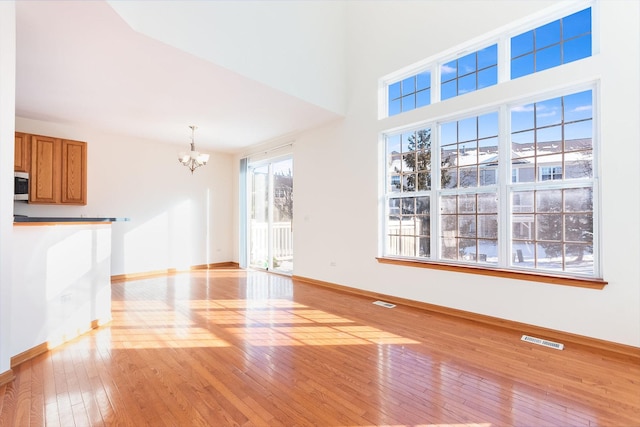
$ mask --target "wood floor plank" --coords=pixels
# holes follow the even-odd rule
[[[0,414],[2,414],[4,405],[5,398],[6,396],[7,384],[2,384],[4,385],[0,385]],[[0,422],[2,421],[0,418]]]
[[[60,422],[63,426],[70,425],[76,426],[73,416],[72,405],[71,400],[73,396],[73,390],[69,390],[68,383],[64,366],[66,355],[62,352],[52,352],[51,357],[53,364],[53,370],[55,383],[56,401]]]
[[[126,374],[126,371],[123,373],[118,365],[112,362],[112,350],[105,341],[103,346],[96,345],[96,367],[98,376],[92,384],[98,395],[104,393],[110,404],[110,410],[105,409],[103,413],[103,419],[105,425],[138,426],[146,425],[143,419],[133,396],[129,393],[129,389],[121,379],[121,375]]]
[[[32,364],[30,360],[22,373],[22,377],[17,392],[18,398],[16,410],[16,416],[15,421],[17,425],[24,424],[31,424],[32,420],[31,421],[32,385],[33,369],[31,369]]]
[[[91,419],[93,424],[98,424],[99,419],[104,426],[105,421],[113,412],[113,410],[107,393],[101,380],[96,362],[99,357],[91,346],[91,348],[84,348],[82,354],[83,365],[86,376],[85,382],[83,382],[83,401],[88,404],[93,408],[89,410]]]
[[[45,425],[45,398],[44,385],[46,380],[45,377],[45,364],[36,364],[29,360],[31,372],[32,370],[31,392],[30,423],[34,425]]]
[[[57,404],[57,398],[55,388],[55,378],[53,368],[53,360],[50,353],[39,354],[34,360],[32,365],[42,369],[42,399],[38,403],[41,401],[43,405],[42,409],[43,411],[44,421],[43,425],[55,427],[61,426]],[[35,407],[36,402],[34,402],[34,411]]]
[[[391,310],[373,305],[370,299],[291,280],[286,277],[266,273],[231,269],[193,272],[112,284],[113,321],[15,368],[16,380],[0,387],[0,426],[311,426],[446,425],[521,426],[640,426],[640,367],[635,360],[599,350],[568,346],[562,352],[521,342],[518,333],[401,305]]]

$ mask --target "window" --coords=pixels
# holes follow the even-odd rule
[[[512,201],[512,242],[513,264],[521,267],[558,272],[566,272],[592,276],[594,272],[593,221],[593,190],[591,186],[583,187],[514,191]]]
[[[389,192],[411,192],[427,190],[431,188],[431,128],[424,128],[411,132],[407,132],[389,137],[387,141],[387,165],[389,188]]]
[[[513,79],[567,63],[580,59],[591,56],[592,52],[591,27],[591,7],[544,25],[511,38],[511,78]]]
[[[592,133],[592,93],[591,90],[511,108],[511,150],[513,166],[518,169],[518,182],[528,182],[567,179],[588,178],[592,177],[593,165],[592,152],[593,148]]]
[[[425,71],[389,85],[388,88],[388,115],[390,116],[415,109],[424,106],[429,105],[431,101],[431,72]]]
[[[427,195],[422,197],[404,197],[393,198],[389,199],[389,216],[387,222],[387,252],[389,255],[405,257],[430,257],[430,233],[431,229],[430,222],[430,199]]]
[[[495,193],[478,193],[474,194],[444,195],[440,198],[441,225],[440,241],[441,245],[441,258],[445,260],[462,260],[470,262],[481,262],[493,264],[497,264],[498,256],[497,198]]]
[[[593,107],[592,90],[577,93],[511,108],[511,143],[513,169],[517,162],[520,179],[518,183],[511,186],[512,248],[514,266],[559,272],[569,272],[588,275],[594,275],[593,171]],[[531,187],[520,191],[523,182],[541,182]]]
[[[431,174],[431,160],[432,156],[431,147],[431,128],[421,128],[416,130],[387,137],[386,145],[387,171],[387,193],[389,193],[386,225],[386,253],[393,256],[414,257],[429,257],[431,252],[430,229],[430,194],[424,193],[432,189]]]
[[[497,263],[497,214],[496,173],[498,165],[498,112],[486,114],[440,124],[441,167],[440,198],[440,249],[441,259],[463,261]],[[462,194],[457,190],[464,190]]]
[[[459,56],[454,59],[436,58],[417,68],[419,72],[408,77],[383,79],[387,99],[386,108],[386,116],[392,116],[429,105],[433,102],[442,101],[498,84],[498,68],[510,66],[510,78],[514,79],[588,57],[592,56],[592,8],[590,7],[527,31],[500,42],[505,50],[510,49],[510,64],[504,63],[499,64],[498,57],[499,42],[479,50]],[[431,100],[431,79],[433,70],[439,70],[439,99]]]
[[[425,108],[424,121],[416,124],[406,123],[402,130],[384,134],[385,150],[384,220],[381,244],[383,256],[505,270],[541,273],[591,279],[601,277],[598,252],[597,188],[594,101],[597,76],[592,77],[592,82],[577,84],[562,74],[532,77],[536,84],[524,88],[513,86],[518,92],[496,90],[481,98]],[[441,101],[492,85],[498,85],[498,67],[511,68],[511,79],[590,56],[592,52],[592,11],[590,7],[570,14],[557,12],[543,25],[525,32],[505,31],[499,39],[495,32],[486,41],[500,40],[497,44],[451,59],[451,52],[423,63],[419,69],[435,70]],[[419,91],[431,88],[418,83],[419,73],[388,86],[388,115],[417,108]],[[506,57],[498,56],[499,44]],[[553,88],[544,94],[545,84]],[[440,116],[429,116],[433,111]]]
[[[386,237],[385,256],[416,258],[517,269],[527,269],[593,277],[597,272],[594,256],[593,111],[593,93],[590,89],[530,103],[517,104],[480,115],[440,122],[413,130],[386,136],[386,164],[387,176],[385,233]],[[499,124],[501,118],[509,123],[511,131],[509,137],[501,137]],[[501,176],[512,178],[503,186],[499,185]],[[503,206],[499,201],[503,199],[510,201]],[[433,164],[436,152],[439,161]]]
[[[498,113],[490,113],[482,116],[468,118],[463,120],[445,123],[441,125],[441,184],[442,188],[451,188],[472,187],[496,184],[490,179],[485,178],[490,175],[488,171],[495,173],[498,159]]]
[[[497,43],[486,48],[461,57],[446,63],[441,66],[441,99],[445,100],[460,95],[497,84]]]
[[[542,181],[553,180],[558,180],[562,179],[562,167],[560,166],[555,166],[551,167],[542,167],[540,172],[541,178]]]

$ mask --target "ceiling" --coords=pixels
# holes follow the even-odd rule
[[[327,108],[300,89],[284,90],[272,81],[262,81],[256,77],[261,65],[253,63],[254,75],[218,64],[211,56],[188,53],[190,41],[183,36],[178,47],[137,31],[106,1],[30,1],[18,0],[16,4],[17,36],[16,115],[23,118],[59,123],[96,129],[103,132],[148,139],[164,143],[188,144],[191,132],[189,125],[199,126],[195,136],[197,148],[203,151],[240,152],[249,146],[273,140],[341,117],[340,108]],[[259,37],[244,40],[248,54],[271,48]],[[225,44],[238,55],[239,49],[233,49],[234,37],[222,39],[218,36],[216,47]],[[268,70],[270,57],[264,56],[264,69],[277,76],[277,70]],[[182,2],[163,2],[175,6]],[[290,82],[296,75],[305,73],[291,73]],[[224,20],[226,16],[216,16],[216,20]],[[335,68],[334,76],[341,72],[339,68]],[[298,87],[309,86],[308,81]],[[150,7],[154,2],[143,2]],[[281,64],[284,71],[288,64]]]

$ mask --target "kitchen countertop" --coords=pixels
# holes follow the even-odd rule
[[[14,218],[14,224],[44,223],[91,223],[102,222],[106,223],[115,222],[129,221],[129,218],[117,217],[33,217],[16,215]]]

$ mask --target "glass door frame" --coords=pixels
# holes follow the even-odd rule
[[[274,164],[286,161],[289,161],[291,165],[291,178],[293,181],[293,153],[289,153],[259,160],[254,162],[248,161],[246,178],[247,186],[247,200],[246,209],[247,227],[246,237],[247,267],[272,272],[289,275],[293,273],[292,267],[287,269],[280,269],[274,265],[275,255],[274,240],[274,213],[276,209],[275,202],[275,181]],[[254,235],[252,228],[254,226],[254,222],[252,213],[254,209],[254,195],[255,187],[254,172],[258,169],[266,167],[267,167],[267,192],[266,239],[266,262],[261,265],[257,264],[253,258],[253,244],[252,240]],[[292,235],[293,227],[293,214],[291,211],[290,226],[291,240],[293,239]],[[293,247],[291,250],[293,258]]]

